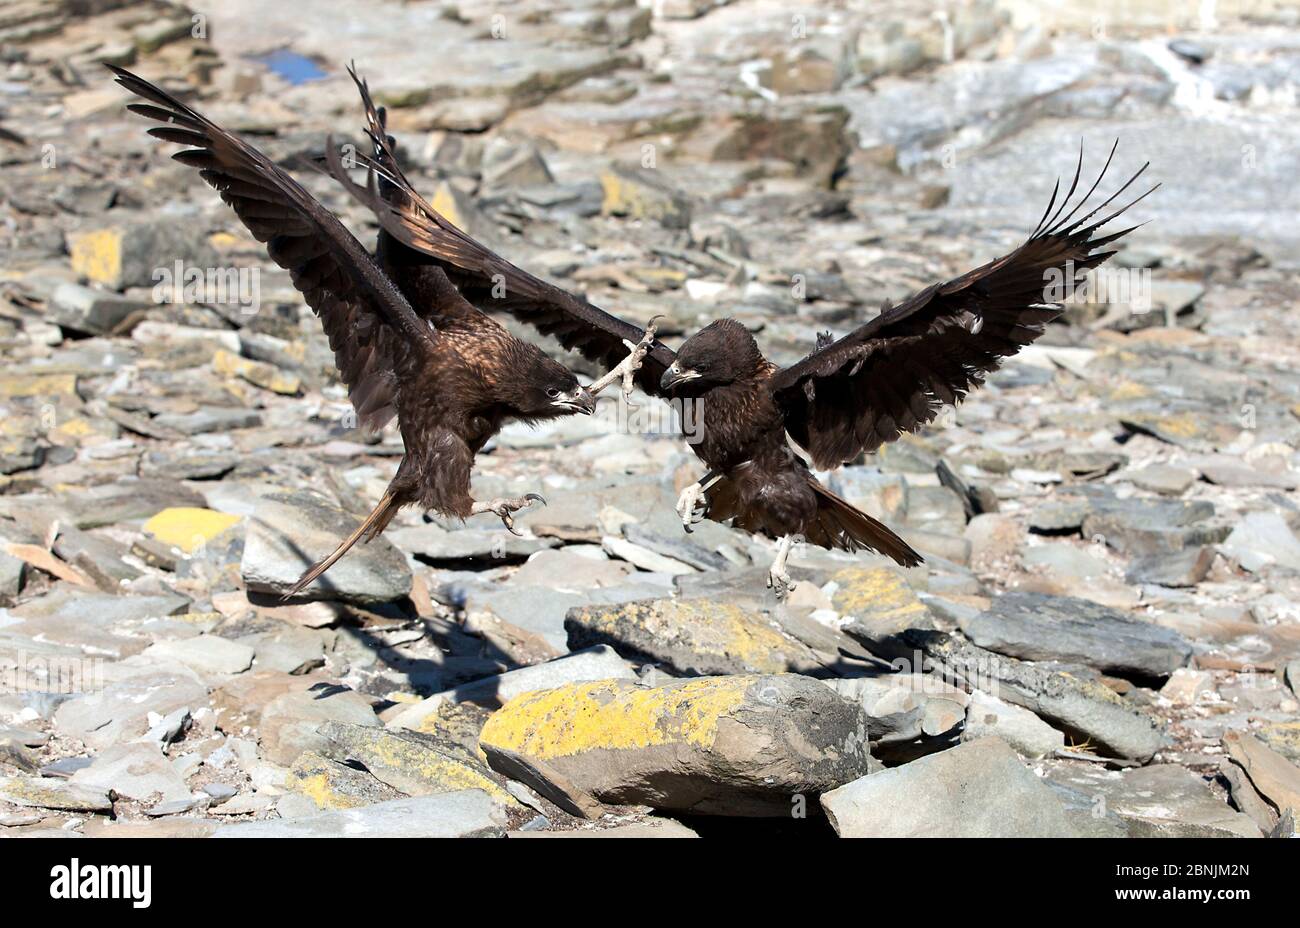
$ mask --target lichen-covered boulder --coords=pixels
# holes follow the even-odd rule
[[[575,814],[598,815],[602,804],[643,804],[659,809],[730,815],[769,816],[800,814],[820,794],[874,770],[869,753],[865,712],[813,678],[790,674],[693,678],[650,687],[623,680],[585,682],[519,696],[492,715],[483,729],[480,744],[494,769],[527,783]]]

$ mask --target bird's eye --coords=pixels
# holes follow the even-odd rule
[[[559,396],[561,391],[557,388],[552,387],[547,389],[547,393],[548,397],[555,398]]]

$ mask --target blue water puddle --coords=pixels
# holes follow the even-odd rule
[[[281,49],[263,55],[251,56],[251,60],[256,61],[295,85],[325,78],[327,74],[312,59],[286,49]]]

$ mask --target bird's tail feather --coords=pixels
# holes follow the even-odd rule
[[[885,525],[850,504],[810,477],[809,481],[817,497],[818,509],[815,519],[805,527],[804,535],[807,541],[829,548],[838,548],[850,551],[866,548],[889,557],[906,568],[921,564],[924,559],[901,538]]]
[[[808,475],[807,479],[817,498],[818,508],[815,517],[804,525],[801,533],[806,541],[830,549],[853,551],[865,549],[881,553],[907,568],[922,563],[922,557],[887,526],[854,507]],[[743,530],[779,536],[789,531],[788,527],[766,524],[760,511],[752,507],[746,508],[733,481],[724,477],[711,486],[707,492],[709,519],[720,522],[731,520],[732,525]]]
[[[402,504],[390,488],[375,508],[350,536],[344,539],[332,553],[314,564],[306,571],[282,598],[286,600],[298,595],[308,586],[323,574],[360,540],[371,541],[385,529]]]

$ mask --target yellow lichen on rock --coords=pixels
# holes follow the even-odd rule
[[[320,809],[327,810],[355,808],[366,804],[364,799],[344,794],[332,780],[329,763],[313,752],[308,751],[299,756],[290,770],[292,789],[308,798]]]
[[[0,802],[8,802],[15,805],[62,811],[84,811],[109,812],[113,808],[106,791],[92,787],[84,787],[74,783],[35,777],[0,777]]]
[[[287,784],[290,789],[310,799],[315,806],[322,810],[337,810],[363,807],[384,799],[396,798],[402,794],[372,777],[364,771],[356,770],[324,757],[316,752],[308,750],[299,755],[290,768]]]
[[[927,609],[900,573],[889,567],[865,568],[850,567],[837,572],[832,578],[839,587],[832,597],[835,609],[844,615],[863,616],[869,615],[875,621],[891,623],[923,620],[929,614]]]
[[[60,417],[57,425],[47,431],[46,436],[51,444],[66,447],[88,446],[117,438],[118,432],[116,424],[106,419],[93,419],[80,416]]]
[[[122,274],[122,230],[110,227],[74,234],[68,238],[72,270],[85,280],[114,286]]]
[[[1172,435],[1185,438],[1191,438],[1200,434],[1202,429],[1201,424],[1196,416],[1185,413],[1158,418],[1155,423],[1159,428]]]
[[[245,246],[245,239],[227,232],[220,231],[212,234],[208,237],[208,243],[214,248],[222,252],[228,251]]]
[[[212,365],[215,372],[227,376],[239,377],[254,385],[281,395],[295,395],[301,390],[301,380],[296,376],[283,373],[274,365],[245,358],[223,349],[218,349],[213,356]]]
[[[143,530],[165,544],[171,545],[188,554],[225,532],[240,521],[241,516],[195,507],[171,507],[161,511],[144,523]]]
[[[351,808],[361,805],[360,801],[355,801],[334,792],[330,788],[328,777],[324,772],[301,776],[297,783],[297,791],[309,798],[318,807],[322,809],[330,809]]]
[[[600,177],[603,193],[601,208],[602,215],[626,216],[631,218],[656,221],[670,228],[684,228],[689,225],[690,208],[688,203],[672,190],[665,187],[647,172],[640,172],[615,166],[601,173]]]
[[[791,642],[775,629],[756,623],[734,606],[735,614],[727,616],[728,642],[727,652],[760,671],[778,672],[785,669],[785,661],[780,659],[779,650],[791,647]]]
[[[1300,765],[1300,721],[1296,722],[1266,722],[1253,732],[1257,738],[1292,762]]]
[[[0,377],[0,396],[10,398],[57,396],[70,396],[76,393],[76,376],[72,374],[17,374]]]
[[[709,599],[693,600],[659,599],[606,606],[602,605],[577,608],[570,612],[569,621],[579,633],[581,644],[606,643],[631,647],[662,659],[667,655],[656,651],[654,645],[686,651],[695,658],[692,670],[707,673],[780,673],[813,665],[817,661],[807,646],[785,634],[764,614],[732,604]]]
[[[408,795],[428,795],[470,789],[482,790],[501,803],[512,805],[516,802],[473,752],[469,745],[379,728],[328,722],[319,731],[336,745],[337,752],[330,755],[337,758],[346,757],[363,765],[374,778]]]
[[[521,695],[493,714],[484,727],[481,739],[484,745],[542,759],[563,757],[594,749],[634,749],[679,742],[710,748],[717,737],[719,721],[742,706],[754,676],[739,675],[727,677],[701,678],[667,686],[646,689],[625,681],[593,681]]]
[[[454,191],[446,182],[439,184],[435,190],[430,205],[444,218],[453,225],[462,230],[466,228],[466,220]]]
[[[368,764],[374,771],[380,764],[402,772],[403,776],[412,778],[430,787],[433,792],[451,792],[463,789],[481,789],[500,801],[512,803],[512,799],[506,791],[493,780],[476,770],[471,765],[433,751],[423,745],[395,737],[380,737],[371,744],[372,756],[367,758]]]
[[[1117,383],[1110,391],[1109,397],[1113,401],[1121,401],[1146,398],[1151,395],[1152,391],[1148,386],[1131,381],[1127,380]]]

